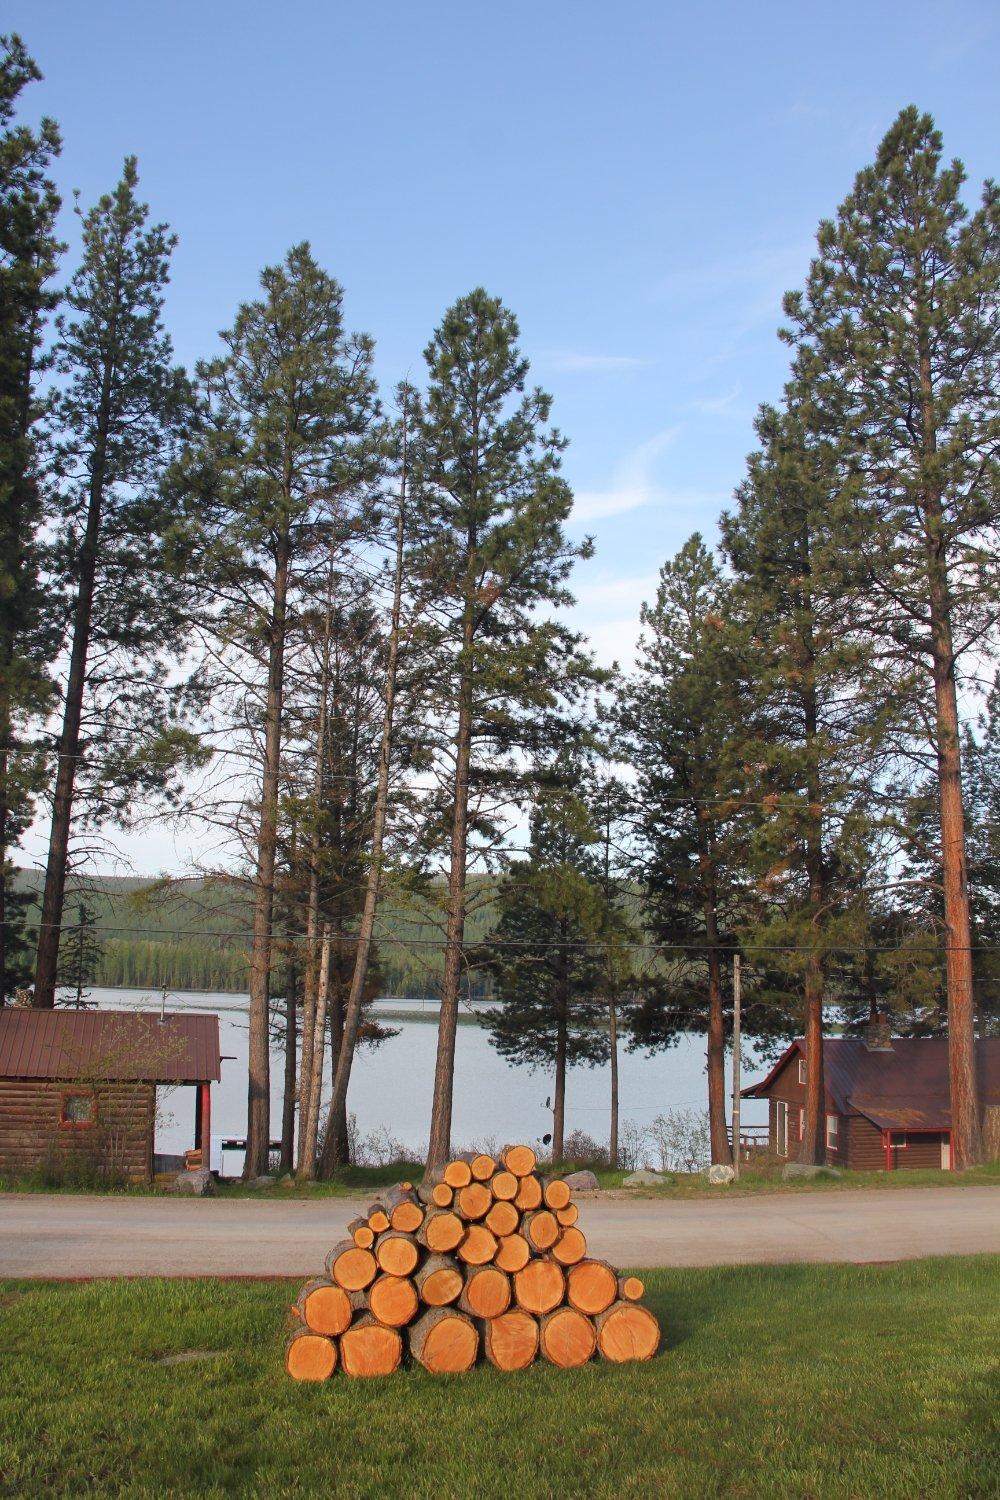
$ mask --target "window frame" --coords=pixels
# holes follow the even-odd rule
[[[826,1116],[826,1134],[825,1139],[827,1151],[839,1151],[839,1132],[840,1116],[834,1111],[827,1111]]]
[[[807,1066],[805,1057],[800,1054],[797,1060],[797,1080],[800,1086],[806,1086],[806,1070]]]
[[[95,1128],[97,1124],[98,1104],[96,1092],[80,1087],[62,1090],[60,1100],[60,1108],[59,1125],[62,1130],[86,1130]],[[67,1118],[67,1107],[70,1101],[76,1099],[85,1100],[89,1106],[88,1118],[79,1120]]]
[[[775,1148],[777,1156],[788,1157],[788,1113],[789,1107],[786,1101],[780,1099],[775,1101],[776,1105],[775,1124]]]

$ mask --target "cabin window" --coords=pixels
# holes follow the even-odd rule
[[[776,1104],[776,1151],[779,1156],[788,1156],[788,1104],[779,1100]]]
[[[800,1056],[798,1059],[798,1083],[804,1086],[806,1083],[806,1059]]]
[[[96,1124],[97,1104],[96,1097],[91,1093],[76,1092],[63,1094],[60,1118],[60,1124],[73,1128],[84,1128]]]
[[[839,1116],[835,1113],[827,1113],[826,1118],[826,1145],[828,1150],[835,1151],[839,1149]]]
[[[906,1132],[894,1131],[890,1131],[890,1144],[893,1149],[906,1149],[908,1146],[908,1138]]]

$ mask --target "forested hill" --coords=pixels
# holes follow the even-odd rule
[[[84,949],[88,983],[95,986],[152,988],[177,990],[246,992],[250,945],[251,909],[249,892],[243,884],[201,879],[174,883],[127,877],[91,877],[68,892],[62,946],[64,983],[74,983],[74,953]],[[386,903],[379,921],[378,939],[384,992],[391,996],[416,998],[436,993],[441,966],[441,919],[432,898],[403,907]],[[26,913],[29,928],[37,922],[42,872],[18,870],[14,888],[32,897]],[[493,924],[492,908],[486,905],[473,910],[467,923],[467,942],[479,942]]]

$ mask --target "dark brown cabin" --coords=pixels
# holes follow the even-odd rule
[[[46,1170],[138,1181],[152,1178],[157,1086],[195,1086],[195,1148],[210,1143],[211,1084],[221,1078],[218,1016],[210,1014],[158,1014],[143,1012],[11,1008],[0,1010],[0,1174],[20,1175]]]
[[[826,1100],[826,1148],[828,1163],[854,1170],[951,1169],[952,1160],[947,1038],[892,1039],[886,1019],[877,1016],[868,1025],[864,1038],[825,1038],[822,1046]],[[742,1091],[744,1097],[769,1099],[769,1148],[779,1158],[796,1159],[802,1138],[807,1060],[804,1040],[793,1041],[764,1080]],[[979,1098],[984,1120],[1000,1108],[1000,1038],[985,1038],[977,1042]]]

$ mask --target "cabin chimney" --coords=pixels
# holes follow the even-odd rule
[[[864,1045],[868,1051],[892,1051],[892,1044],[889,1020],[886,1014],[877,1011],[873,1003],[864,1032]]]

